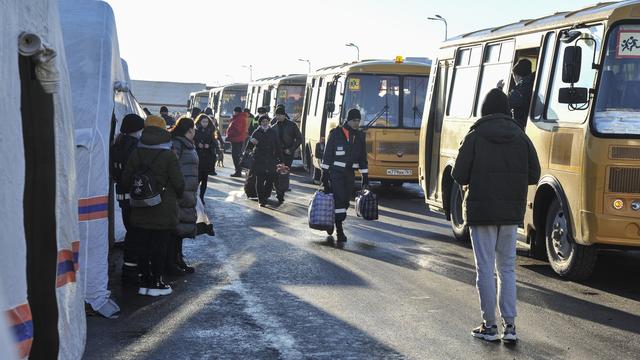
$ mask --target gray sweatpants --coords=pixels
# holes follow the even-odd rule
[[[477,275],[476,284],[479,293],[481,312],[483,319],[487,325],[496,325],[496,282],[494,276],[494,268],[498,276],[498,292],[499,308],[501,316],[507,323],[515,324],[516,310],[516,287],[515,270],[517,225],[490,225],[486,226],[470,226]]]

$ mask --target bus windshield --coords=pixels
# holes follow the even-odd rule
[[[404,78],[403,95],[403,126],[406,128],[421,128],[422,116],[425,103],[428,77],[422,76],[421,77],[415,76],[408,76]]]
[[[246,94],[239,91],[223,91],[222,99],[221,116],[230,117],[233,113],[233,109],[236,107],[244,107],[246,98]]]
[[[203,96],[196,96],[194,101],[195,103],[194,105],[202,110],[204,110],[208,105],[208,96]]]
[[[399,111],[399,99],[400,93],[399,76],[387,75],[350,75],[347,80],[346,92],[344,98],[344,104],[343,111],[345,118],[348,111],[353,108],[360,110],[362,119],[361,126],[394,128],[400,126]]]
[[[292,120],[296,120],[299,119],[302,112],[304,97],[304,93],[305,87],[302,85],[282,85],[278,87],[277,96],[277,104],[284,104],[286,113],[289,114]]]
[[[594,129],[600,134],[635,135],[640,135],[640,25],[620,25],[610,31],[597,98],[593,122]]]

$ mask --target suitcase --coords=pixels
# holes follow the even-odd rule
[[[378,220],[378,207],[377,196],[369,190],[364,190],[359,192],[356,197],[356,213],[358,217],[361,217],[366,220]]]
[[[282,173],[278,174],[277,180],[276,183],[276,192],[280,193],[284,193],[288,191],[290,184],[290,174],[291,173],[287,172],[286,173]]]
[[[335,220],[335,206],[333,194],[325,194],[322,190],[318,190],[313,196],[308,207],[308,219],[309,227],[316,230],[333,231]]]
[[[248,198],[253,199],[251,198],[256,198],[258,197],[256,189],[256,176],[252,173],[254,172],[249,171],[246,178],[244,186],[244,191],[247,197]]]

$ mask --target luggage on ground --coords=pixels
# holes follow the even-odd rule
[[[290,184],[290,174],[291,173],[288,172],[284,173],[280,173],[277,178],[276,185],[276,191],[280,193],[284,193],[284,192],[288,191]]]
[[[377,196],[369,190],[364,190],[359,192],[356,197],[356,213],[358,217],[361,217],[366,220],[378,220],[378,207]]]
[[[308,210],[308,217],[309,227],[316,230],[333,231],[335,220],[335,206],[333,194],[325,194],[322,190],[318,190],[311,199]]]
[[[245,193],[247,197],[248,198],[253,199],[251,198],[256,198],[258,197],[256,189],[256,178],[255,174],[251,171],[249,171],[246,178],[244,188]]]

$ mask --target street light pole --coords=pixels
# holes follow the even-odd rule
[[[439,15],[435,15],[434,17],[428,17],[428,20],[436,21],[440,21],[444,22],[445,28],[445,42],[448,38],[448,25],[446,19]]]
[[[250,75],[250,81],[253,81],[252,70],[253,69],[252,65],[242,65],[242,67],[247,68],[249,69]]]
[[[302,62],[307,62],[308,66],[308,73],[311,73],[311,64],[310,60],[306,59],[297,59]]]
[[[358,46],[353,43],[349,43],[345,44],[345,46],[350,47],[354,47],[357,51],[357,59],[358,63],[360,61],[359,48]]]

